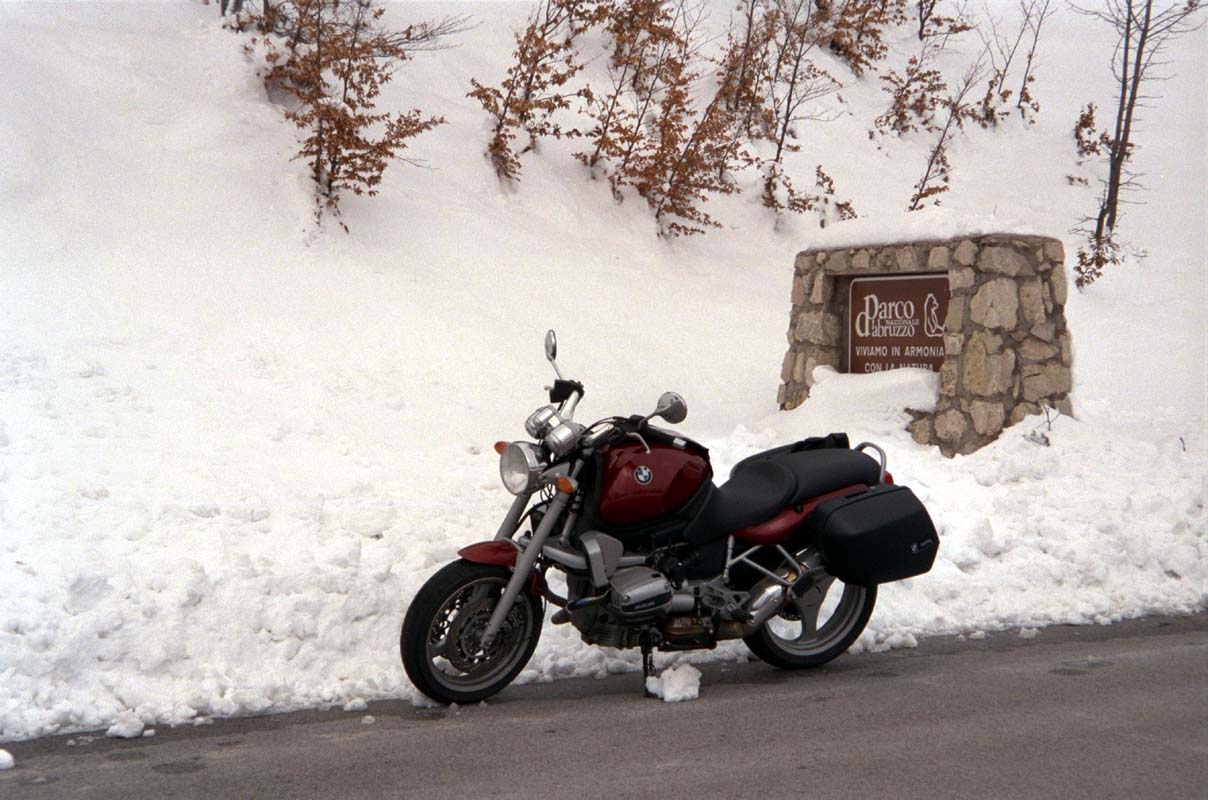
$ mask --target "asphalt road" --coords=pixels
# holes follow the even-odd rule
[[[1029,641],[1007,632],[978,641],[926,640],[917,649],[845,657],[810,673],[784,673],[757,663],[706,666],[699,700],[674,705],[641,698],[639,675],[513,687],[482,707],[419,710],[400,702],[374,703],[367,712],[310,712],[222,721],[209,726],[159,730],[155,738],[128,741],[72,735],[6,744],[19,766],[0,774],[0,798],[402,798],[489,797],[560,798],[677,797],[1042,798],[1208,798],[1208,614],[1146,619],[1111,626],[1049,627]]]

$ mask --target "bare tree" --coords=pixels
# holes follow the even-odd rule
[[[939,0],[916,0],[917,34],[919,41],[924,40],[928,25],[935,10]]]
[[[947,40],[952,36],[972,29],[973,25],[968,21],[965,2],[958,3],[947,13],[936,13],[942,11],[939,0],[916,0],[915,5],[916,10],[917,36],[919,40],[938,39],[942,48],[947,45]]]
[[[1158,71],[1171,62],[1163,58],[1168,44],[1174,38],[1198,29],[1203,23],[1194,21],[1193,16],[1204,8],[1204,0],[1179,0],[1164,7],[1155,8],[1155,0],[1105,0],[1102,8],[1074,8],[1079,12],[1108,23],[1117,33],[1117,42],[1112,59],[1112,70],[1118,89],[1113,130],[1102,138],[1109,173],[1103,182],[1099,208],[1096,216],[1086,218],[1076,231],[1087,235],[1087,243],[1079,249],[1075,270],[1079,287],[1086,286],[1098,278],[1107,264],[1118,262],[1119,245],[1114,238],[1122,192],[1138,188],[1137,176],[1126,167],[1133,148],[1132,139],[1137,110],[1156,97],[1145,93],[1150,83],[1165,79]]]
[[[984,27],[978,29],[990,67],[990,76],[981,105],[980,123],[985,127],[993,127],[1010,113],[1004,106],[1015,96],[1014,106],[1026,123],[1039,109],[1039,104],[1031,93],[1031,85],[1035,82],[1036,51],[1044,22],[1054,13],[1051,0],[1018,0],[1018,26],[1013,30],[1000,28],[1000,24],[987,4]],[[1018,75],[1019,90],[1015,92],[1013,76]]]
[[[810,55],[831,32],[818,23],[812,0],[775,0],[772,34],[769,38],[770,52],[766,61],[763,123],[767,130],[764,135],[772,144],[772,155],[760,160],[763,177],[763,204],[777,213],[788,210],[800,213],[816,208],[822,197],[796,188],[784,167],[785,154],[799,150],[796,128],[801,122],[823,118],[814,106],[818,100],[839,90],[840,84],[828,73],[810,60]],[[830,188],[829,194],[833,195],[833,183],[827,178]],[[818,168],[820,188],[823,173]]]
[[[928,199],[948,191],[950,180],[950,163],[948,159],[948,147],[953,137],[962,129],[966,119],[976,118],[976,112],[970,101],[970,94],[974,86],[983,79],[985,71],[984,64],[979,60],[968,69],[957,86],[955,93],[945,98],[943,102],[946,113],[944,124],[936,129],[937,137],[929,153],[923,174],[915,186],[907,211],[920,210]]]

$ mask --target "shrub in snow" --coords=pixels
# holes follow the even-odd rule
[[[591,156],[579,155],[593,168],[604,155],[611,158],[613,194],[620,198],[621,187],[631,187],[647,202],[664,237],[699,233],[721,225],[702,208],[710,196],[738,191],[729,173],[739,160],[734,131],[739,118],[735,99],[741,92],[739,73],[723,69],[716,89],[701,107],[693,90],[704,74],[697,52],[702,44],[696,29],[700,13],[682,1],[669,3],[635,2],[618,6],[606,22],[614,40],[613,59],[614,88],[603,105],[611,109],[619,108],[623,95],[629,111],[604,115],[612,127],[600,123],[593,132],[596,145]],[[722,59],[732,68],[739,67],[740,59]]]
[[[494,119],[487,154],[500,180],[518,180],[521,169],[519,156],[536,148],[540,138],[549,136],[560,138],[565,132],[553,118],[555,112],[569,107],[570,99],[590,96],[587,87],[571,88],[568,83],[582,68],[576,56],[575,42],[578,36],[599,20],[607,4],[584,3],[580,0],[543,0],[531,16],[524,32],[516,34],[515,60],[499,87],[486,86],[471,78],[473,89],[468,96],[477,100]],[[513,141],[521,131],[527,135],[527,143],[518,153]]]
[[[895,134],[900,135],[919,130],[935,132],[940,128],[935,118],[944,105],[944,93],[947,87],[942,72],[931,64],[938,48],[933,45],[925,44],[919,55],[910,57],[900,74],[892,68],[880,77],[890,98],[890,107],[873,121],[875,130],[883,134]]]
[[[721,227],[702,207],[711,194],[731,194],[737,189],[725,174],[724,161],[727,155],[733,117],[725,108],[722,95],[718,92],[701,111],[695,112],[691,100],[690,87],[702,76],[689,65],[691,44],[686,37],[676,41],[676,55],[668,61],[664,75],[666,85],[658,105],[658,111],[641,145],[619,173],[621,185],[631,185],[648,203],[663,236],[703,233],[707,227]]]
[[[834,182],[818,167],[816,194],[797,190],[783,166],[783,154],[798,151],[796,125],[811,117],[806,113],[815,101],[836,91],[839,84],[807,58],[829,30],[808,0],[744,0],[716,60],[702,56],[701,10],[686,1],[630,0],[618,3],[586,3],[574,0],[548,0],[539,5],[517,42],[513,63],[499,87],[473,82],[471,94],[495,120],[487,152],[500,179],[514,180],[520,175],[520,155],[535,149],[541,137],[584,136],[587,146],[574,156],[591,170],[592,178],[607,174],[614,197],[621,201],[626,186],[648,202],[663,237],[700,233],[720,225],[702,207],[712,196],[739,191],[733,173],[754,166],[762,173],[763,203],[777,212],[818,210],[824,221],[830,207],[841,220],[855,215],[850,203],[832,201]],[[574,82],[583,67],[576,44],[589,29],[602,33],[609,86],[607,93]],[[583,132],[555,121],[555,113],[570,110],[594,122]],[[758,140],[770,141],[769,155],[757,157],[751,147]],[[698,91],[712,63],[715,81],[712,91]],[[515,141],[523,131],[529,141],[522,147]]]
[[[288,32],[286,37],[266,37],[268,70],[265,83],[289,93],[298,103],[284,113],[303,133],[298,157],[307,161],[316,187],[316,219],[326,210],[337,212],[342,191],[375,196],[384,170],[408,145],[408,140],[445,122],[441,117],[426,117],[418,110],[392,114],[375,112],[376,99],[398,65],[409,60],[412,48],[424,47],[457,27],[453,21],[411,27],[400,33],[391,32],[380,24],[384,9],[375,6],[376,0],[287,0],[265,9],[256,24],[263,30]]]
[[[884,41],[885,33],[906,21],[906,0],[849,0],[840,4],[832,22],[828,46],[834,54],[844,61],[857,77],[888,55],[888,47]]]
[[[602,162],[611,163],[611,181],[614,193],[619,198],[619,189],[629,169],[631,160],[646,143],[646,126],[657,114],[659,94],[664,90],[670,60],[675,53],[680,34],[678,26],[683,4],[629,0],[609,8],[601,23],[608,40],[609,54],[607,64],[610,87],[608,94],[593,93],[586,111],[596,124],[585,133],[590,151],[577,152],[576,157],[590,168],[594,177]]]

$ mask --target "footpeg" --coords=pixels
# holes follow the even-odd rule
[[[584,608],[602,603],[607,600],[609,595],[606,592],[600,595],[580,597],[570,601],[567,605],[565,610],[569,612],[572,611],[577,611]]]
[[[555,625],[561,625],[569,623],[571,619],[570,613],[567,609],[563,608],[554,613],[551,618],[551,623]]]
[[[755,618],[753,614],[745,609],[740,607],[731,610],[730,615],[733,620],[743,623],[751,623]]]

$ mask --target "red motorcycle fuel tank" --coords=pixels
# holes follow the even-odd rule
[[[602,520],[613,525],[629,525],[650,521],[673,512],[688,502],[709,478],[710,470],[707,457],[690,445],[682,447],[657,442],[650,444],[650,451],[638,443],[614,446],[603,452],[602,473],[599,500],[599,513]]]

